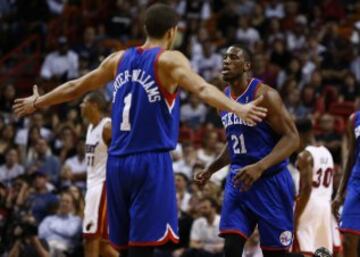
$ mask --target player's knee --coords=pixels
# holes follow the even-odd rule
[[[241,257],[243,252],[244,245],[246,240],[242,237],[238,235],[231,234],[225,236],[225,243],[224,247],[225,257]]]

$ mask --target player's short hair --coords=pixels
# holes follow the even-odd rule
[[[299,133],[306,133],[312,131],[313,127],[312,121],[308,118],[303,118],[301,119],[297,119],[295,123],[296,123],[296,126]]]
[[[88,100],[89,102],[94,103],[96,104],[101,112],[105,112],[107,105],[106,99],[105,99],[104,95],[100,92],[93,92],[89,93],[85,96]]]
[[[243,54],[244,57],[247,62],[252,63],[253,55],[249,48],[248,48],[245,46],[241,44],[234,44],[230,46],[236,48],[237,48],[242,50]]]
[[[146,11],[145,16],[145,29],[148,36],[152,38],[161,39],[165,34],[168,30],[176,26],[178,22],[178,15],[174,9],[168,5],[159,3],[150,6]]]

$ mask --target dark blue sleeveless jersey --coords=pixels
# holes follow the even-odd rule
[[[353,167],[352,169],[351,178],[355,178],[360,179],[360,113],[359,111],[355,113],[354,120],[354,134],[356,142],[355,149],[355,154],[354,158],[355,162]]]
[[[115,156],[121,156],[138,153],[154,151],[167,151],[175,148],[177,142],[178,136],[180,110],[179,105],[179,100],[176,94],[170,94],[162,88],[157,77],[157,60],[162,51],[160,48],[152,48],[148,49],[136,48],[130,48],[124,54],[118,65],[114,83],[112,107],[112,140],[109,150],[109,154]]]
[[[269,124],[263,121],[254,126],[250,126],[245,122],[239,118],[233,113],[222,111],[220,113],[223,125],[225,126],[228,145],[231,156],[231,164],[233,167],[240,168],[250,164],[252,164],[262,159],[270,153],[281,137],[273,131]],[[260,81],[257,79],[252,79],[243,94],[236,99],[237,102],[244,104],[254,100],[257,88]],[[274,173],[286,167],[288,160],[285,160],[270,168],[264,173],[265,175]],[[227,87],[225,90],[225,94],[231,99],[231,88]]]

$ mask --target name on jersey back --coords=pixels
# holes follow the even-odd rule
[[[161,96],[158,87],[150,74],[147,74],[145,70],[139,69],[135,69],[131,71],[127,70],[118,74],[115,79],[114,84],[113,99],[113,103],[115,102],[116,96],[117,91],[125,84],[128,82],[136,82],[140,84],[144,89],[148,97],[149,102],[153,103],[161,100]]]

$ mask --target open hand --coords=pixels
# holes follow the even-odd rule
[[[257,123],[261,122],[266,116],[267,112],[267,108],[261,107],[259,105],[262,101],[264,97],[262,96],[261,96],[249,103],[241,105],[238,108],[235,112],[236,115],[240,118],[246,122],[251,125],[255,125]]]
[[[21,98],[15,99],[13,107],[14,113],[15,111],[16,116],[21,117],[32,113],[36,111],[35,102],[39,96],[37,85],[34,85],[33,88],[33,95],[25,98]]]
[[[233,178],[233,182],[236,187],[240,187],[241,191],[245,191],[249,189],[252,185],[262,174],[264,170],[261,166],[255,163],[244,167],[238,171],[236,175]]]

